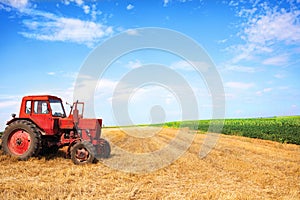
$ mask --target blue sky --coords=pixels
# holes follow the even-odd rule
[[[22,96],[33,94],[50,94],[62,97],[64,101],[72,102],[74,84],[79,71],[85,60],[92,50],[105,41],[124,31],[146,27],[157,27],[171,29],[190,37],[203,47],[215,64],[223,82],[226,100],[226,118],[259,117],[286,115],[300,115],[300,109],[300,55],[300,0],[266,1],[255,0],[245,1],[176,0],[140,1],[118,1],[68,0],[56,1],[0,0],[0,25],[1,29],[0,48],[0,63],[1,69],[0,90],[0,130],[4,129],[6,120],[10,119],[10,113],[19,113],[19,107]],[[211,102],[210,95],[201,76],[195,73],[192,67],[179,57],[163,52],[145,50],[124,56],[115,61],[98,81],[98,86],[95,91],[95,114],[103,119],[105,125],[112,125],[116,123],[112,112],[111,99],[115,87],[124,74],[137,67],[150,63],[159,63],[169,67],[177,72],[188,81],[197,96],[199,108],[199,119],[207,119],[211,117]],[[129,113],[134,123],[151,123],[150,111],[158,105],[164,109],[165,121],[180,120],[180,105],[172,93],[156,85],[138,88],[129,101]]]

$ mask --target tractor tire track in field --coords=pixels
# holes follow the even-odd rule
[[[0,154],[0,199],[273,199],[300,199],[300,145],[284,144],[275,142],[235,136],[220,135],[217,145],[204,159],[199,159],[199,152],[205,138],[205,134],[195,134],[194,140],[189,148],[179,159],[160,169],[147,173],[127,173],[111,168],[106,162],[112,162],[116,159],[123,159],[115,148],[112,148],[112,154],[111,158],[92,164],[82,166],[74,165],[71,160],[64,158],[65,152],[60,150],[57,155],[37,158],[32,158],[27,161],[18,161],[5,155]],[[155,152],[163,148],[171,142],[178,133],[178,129],[161,129],[151,136],[153,129],[145,127],[137,130],[133,128],[128,130],[112,129],[107,128],[103,129],[103,137],[115,145],[129,152],[139,154]],[[147,162],[142,163],[147,167]]]

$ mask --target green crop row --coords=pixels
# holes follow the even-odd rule
[[[233,119],[217,120],[207,120],[175,122],[169,122],[162,124],[157,124],[154,126],[161,126],[177,128],[183,127],[187,127],[193,130],[197,130],[200,132],[205,132],[209,131],[213,132],[216,130],[221,130],[221,133],[229,135],[236,135],[269,140],[285,143],[291,143],[300,145],[300,116],[293,116],[291,117],[283,117],[261,118]],[[221,128],[223,123],[223,128]]]

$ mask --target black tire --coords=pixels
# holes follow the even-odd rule
[[[97,147],[97,157],[100,158],[108,158],[110,157],[111,149],[110,145],[108,141],[102,138],[100,138],[99,141],[100,144]]]
[[[95,148],[91,143],[87,141],[82,141],[84,142],[79,142],[72,146],[71,149],[71,158],[74,163],[74,164],[78,164],[80,165],[82,164],[93,163],[95,159]]]
[[[29,121],[25,120],[18,120],[13,122],[7,126],[2,137],[2,148],[4,153],[18,158],[21,160],[26,160],[31,157],[36,156],[39,154],[41,147],[41,135],[38,128],[37,128],[35,124]]]
[[[57,154],[59,149],[59,146],[58,145],[54,145],[50,147],[47,149],[47,150],[49,154]]]
[[[50,147],[44,146],[42,146],[42,148],[40,152],[40,155],[45,156],[45,155],[56,154],[58,153],[59,147],[56,145],[54,145]]]
[[[56,154],[58,152],[59,148],[59,146],[57,144],[59,143],[59,139],[57,137],[51,136],[42,136],[42,147],[40,151],[40,155],[44,156],[47,155],[52,154]],[[50,145],[52,146],[49,146]]]

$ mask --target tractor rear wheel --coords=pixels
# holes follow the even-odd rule
[[[111,148],[109,142],[106,140],[102,138],[100,138],[99,141],[100,144],[96,146],[97,150],[97,157],[102,158],[109,158],[111,152]]]
[[[71,158],[75,165],[76,164],[80,164],[93,163],[95,159],[95,148],[91,143],[87,141],[82,141],[84,142],[79,142],[75,144],[75,145],[71,147]]]
[[[5,153],[9,155],[17,157],[21,160],[26,160],[31,157],[33,156],[37,156],[39,153],[41,146],[41,136],[39,130],[36,126],[36,125],[29,121],[23,120],[18,120],[13,122],[7,126],[2,137],[2,148],[4,152]]]

